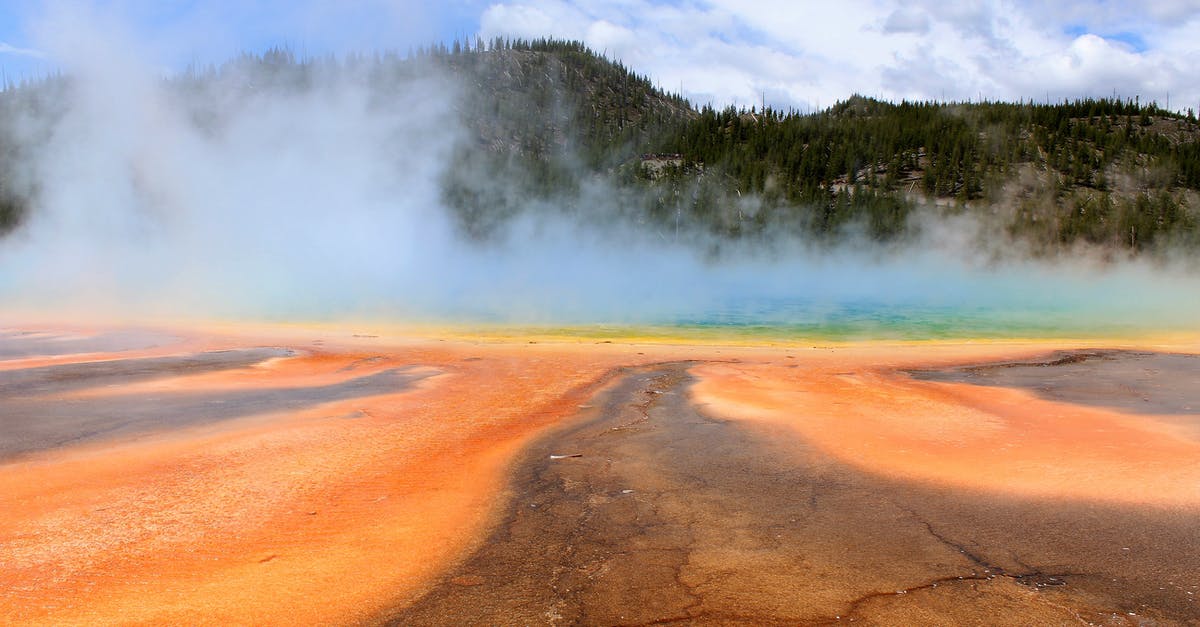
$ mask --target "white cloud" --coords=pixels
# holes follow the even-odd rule
[[[1122,0],[1099,0],[1092,2],[1062,2],[1030,3],[1023,6],[1023,10],[1035,16],[1041,21],[1051,25],[1079,25],[1099,32],[1144,31],[1159,28],[1172,28],[1187,20],[1195,20],[1200,12],[1200,0],[1143,0],[1139,2],[1129,2]]]
[[[5,42],[0,42],[0,54],[10,54],[14,55],[41,58],[45,58],[45,53],[39,50],[31,48],[25,48],[14,46]]]
[[[480,0],[460,0],[434,8],[414,0],[366,0],[356,3],[310,0],[287,3],[244,3],[227,0],[171,6],[135,1],[90,0],[100,13],[124,10],[141,45],[169,68],[177,69],[192,61],[217,63],[245,49],[260,50],[266,45],[288,45],[301,54],[398,49],[469,32],[477,26],[485,38],[501,35],[530,38],[550,36],[580,40],[673,91],[681,90],[699,104],[754,106],[765,96],[771,105],[807,109],[861,93],[892,99],[1044,99],[1120,94],[1165,103],[1168,91],[1177,107],[1200,100],[1200,0],[1033,2],[1029,0],[978,0],[950,3],[932,0],[845,0],[837,4],[772,0],[505,0],[484,6]],[[45,46],[1,31],[0,55],[11,67],[35,59]],[[446,16],[473,16],[461,22]]]
[[[905,8],[901,8],[892,12],[885,21],[883,27],[883,32],[887,34],[906,33],[927,34],[930,27],[929,17],[923,11]]]
[[[557,20],[543,8],[525,5],[494,5],[485,11],[482,18],[482,32],[486,35],[493,31],[514,37],[536,37],[559,33],[564,37],[570,37],[582,32],[579,28],[584,28],[587,20],[585,16],[577,14],[570,20]]]
[[[1174,104],[1200,101],[1200,52],[1194,42],[1200,40],[1200,0],[1158,0],[1135,5],[1107,0],[1085,3],[1038,3],[1001,0],[949,3],[932,0],[848,0],[837,5],[771,0],[749,3],[733,0],[664,4],[650,0],[623,0],[619,2],[510,0],[487,7],[480,20],[484,35],[575,37],[619,59],[673,91],[680,88],[697,103],[753,105],[766,94],[769,105],[803,108],[828,105],[855,92],[895,99],[1056,99],[1117,94],[1165,103],[1168,91]]]
[[[584,38],[599,49],[605,50],[611,47],[615,50],[620,49],[628,49],[637,45],[637,35],[630,29],[610,22],[606,20],[599,20],[588,27]]]

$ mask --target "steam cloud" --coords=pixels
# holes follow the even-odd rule
[[[1135,262],[1100,269],[1091,263],[982,262],[973,248],[972,225],[928,224],[922,240],[886,253],[848,245],[831,250],[793,242],[769,255],[747,250],[708,262],[693,248],[627,224],[602,230],[530,213],[512,225],[500,242],[470,243],[459,237],[440,199],[439,183],[464,132],[455,114],[457,99],[471,95],[446,76],[398,77],[384,90],[362,71],[328,72],[297,89],[260,89],[243,76],[200,90],[172,89],[136,47],[100,33],[119,32],[119,26],[62,14],[41,47],[52,52],[72,79],[59,115],[5,119],[17,136],[30,138],[22,185],[39,193],[21,229],[0,241],[0,296],[9,310],[132,318],[167,316],[313,319],[349,316],[409,320],[491,320],[538,323],[635,323],[709,321],[815,324],[856,310],[869,319],[897,310],[917,316],[952,311],[1054,318],[1069,324],[1187,325],[1200,311],[1200,284],[1182,272]],[[586,188],[576,203],[601,214],[614,196],[599,183]]]

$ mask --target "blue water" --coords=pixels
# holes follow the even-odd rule
[[[1134,316],[1090,316],[1066,306],[1015,307],[1001,308],[987,306],[903,304],[862,301],[837,303],[819,303],[794,299],[760,299],[722,302],[699,314],[681,315],[662,320],[663,326],[709,332],[729,332],[736,335],[842,339],[887,339],[910,340],[963,338],[1076,337],[1123,335],[1140,332],[1177,329],[1183,325],[1162,323],[1144,324]]]

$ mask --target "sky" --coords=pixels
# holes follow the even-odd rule
[[[117,0],[63,1],[5,0],[0,7],[0,68],[11,82],[70,66],[50,51],[64,47],[54,39],[62,21],[82,18],[107,24],[112,32],[140,41],[142,60],[171,73],[191,64],[218,63],[243,51],[257,52],[278,45],[309,56],[389,49],[404,52],[412,46],[472,35],[575,38],[698,104],[820,109],[856,93],[892,100],[1046,100],[1119,95],[1182,111],[1200,104],[1200,0],[1053,2],[987,0],[946,3],[938,0],[842,0],[836,3],[783,0],[521,0],[505,2],[455,0],[433,3],[404,0]]]

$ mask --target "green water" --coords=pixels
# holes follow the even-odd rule
[[[1065,308],[1009,309],[919,306],[866,303],[824,306],[796,301],[764,301],[732,304],[709,310],[701,315],[684,315],[619,324],[610,323],[500,324],[491,329],[486,324],[474,330],[483,334],[512,334],[587,339],[599,341],[635,338],[655,338],[706,341],[724,340],[757,343],[810,341],[923,341],[965,339],[1078,338],[1126,337],[1158,332],[1183,330],[1189,326],[1179,321],[1146,323],[1132,316],[1099,315]]]

